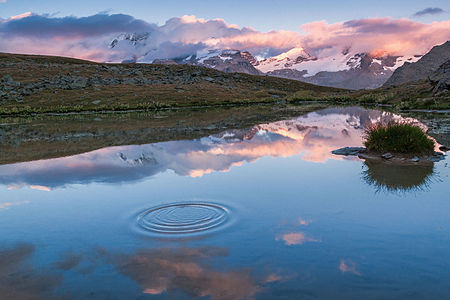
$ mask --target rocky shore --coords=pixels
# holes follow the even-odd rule
[[[364,147],[345,147],[332,151],[331,153],[336,155],[351,156],[356,156],[362,159],[366,160],[370,160],[387,161],[395,163],[418,163],[437,162],[445,159],[446,155],[444,152],[438,152],[436,151],[431,154],[423,155],[411,155],[399,153],[378,153],[369,151]],[[449,150],[446,146],[441,146],[439,150],[445,151]]]

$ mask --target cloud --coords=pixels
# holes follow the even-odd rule
[[[6,0],[0,0],[0,3],[6,3],[8,1]]]
[[[324,55],[333,54],[344,49],[350,49],[354,53],[368,52],[377,55],[410,55],[423,54],[430,50],[434,45],[443,43],[450,39],[450,21],[434,22],[430,24],[425,24],[405,19],[379,18],[372,18],[329,24],[325,21],[314,22],[303,25],[302,28],[307,33],[302,39],[302,46],[319,56]]]
[[[330,24],[325,21],[312,22],[301,26],[305,34],[292,31],[277,31],[261,32],[249,27],[239,27],[222,19],[205,19],[189,16],[171,18],[164,25],[158,25],[123,14],[112,14],[102,13],[86,17],[39,15],[28,12],[8,19],[0,19],[0,52],[18,52],[32,54],[60,55],[100,61],[120,61],[136,57],[145,63],[157,58],[171,58],[182,57],[216,48],[230,48],[249,51],[256,57],[271,57],[296,47],[303,47],[312,54],[318,56],[329,56],[350,48],[353,53],[364,52],[399,55],[414,54],[423,54],[436,44],[442,43],[450,39],[450,21],[434,22],[430,24],[424,24],[405,19],[379,18],[355,20]],[[117,44],[112,50],[109,46],[111,41],[121,34],[148,34],[148,39],[137,43],[124,39],[118,39]]]
[[[26,13],[4,20],[0,20],[0,51],[5,52],[33,54],[59,55],[99,61],[119,60],[126,54],[121,54],[116,51],[109,51],[108,46],[111,39],[121,33],[136,32],[153,32],[157,26],[124,14],[98,14],[87,17],[55,17],[47,15],[38,15],[30,13]]]
[[[433,15],[442,13],[446,12],[442,9],[440,8],[436,8],[428,7],[430,8],[426,8],[417,12],[412,16],[417,17],[418,17],[426,15]]]
[[[58,18],[45,15],[38,15],[30,13],[26,13],[21,15],[12,17],[7,21],[0,25],[0,31],[2,35],[11,36],[19,35],[23,37],[38,38],[53,38],[59,40],[85,38],[120,32],[151,31],[155,26],[144,21],[135,19],[131,16],[122,14],[106,15],[108,14],[99,14],[87,17],[82,17],[78,18],[73,16]]]
[[[27,200],[23,201],[15,202],[4,202],[0,203],[0,211],[2,210],[6,210],[10,208],[10,207],[31,203]]]
[[[32,16],[32,13],[31,12],[28,12],[14,16],[12,16],[8,19],[11,21],[12,20],[17,20]]]

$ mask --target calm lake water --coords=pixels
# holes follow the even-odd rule
[[[377,121],[402,118],[392,114],[358,108],[331,108],[310,113],[291,120],[257,125],[243,130],[232,130],[199,139],[106,148],[74,156],[0,166],[0,299],[213,299],[226,300],[249,299],[396,299],[450,298],[450,210],[449,159],[425,166],[397,166],[390,164],[369,164],[355,157],[334,156],[330,151],[345,146],[361,146],[363,128]]]

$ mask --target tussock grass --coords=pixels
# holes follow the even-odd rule
[[[369,151],[384,152],[391,152],[409,154],[424,154],[433,152],[434,148],[434,141],[427,137],[420,127],[411,124],[398,122],[391,122],[386,124],[377,124],[366,129],[365,136],[365,145]]]

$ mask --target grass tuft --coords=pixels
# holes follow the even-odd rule
[[[391,152],[409,154],[421,154],[432,153],[434,149],[434,141],[427,137],[427,136],[420,127],[407,123],[392,122],[385,124],[377,124],[366,129],[365,136],[366,134],[365,146],[369,151],[384,152]]]

